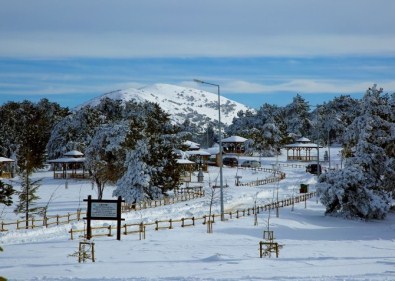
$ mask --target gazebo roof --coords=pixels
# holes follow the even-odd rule
[[[302,137],[298,139],[295,141],[298,143],[311,143],[311,140],[305,137]]]
[[[189,151],[185,152],[189,155],[193,155],[206,156],[212,155],[210,153],[204,150],[191,150],[193,151]]]
[[[60,158],[46,161],[49,163],[81,163],[85,161],[85,157],[78,158],[72,157],[62,157],[64,158]]]
[[[191,149],[198,149],[200,148],[200,144],[190,141],[185,141],[183,144],[187,146]]]
[[[1,157],[0,158],[0,162],[15,162],[15,160],[9,158]]]
[[[62,155],[67,156],[75,156],[73,157],[78,156],[83,156],[85,155],[81,152],[76,150],[73,150],[68,152]]]
[[[244,138],[239,136],[233,136],[226,138],[222,140],[222,143],[243,143],[248,140]]]
[[[177,164],[184,165],[190,164],[194,164],[196,163],[187,159],[177,159]]]
[[[310,143],[296,143],[285,145],[285,148],[315,148],[319,147],[318,144],[313,143],[309,142]],[[321,149],[321,146],[320,147]]]

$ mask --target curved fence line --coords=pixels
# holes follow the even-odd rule
[[[236,182],[236,186],[256,186],[268,184],[277,182],[283,179],[285,179],[286,175],[283,171],[276,170],[269,168],[255,167],[257,168],[239,167],[238,168],[238,169],[242,169],[256,171],[260,171],[270,173],[271,173],[275,176],[267,178],[253,181],[244,183],[240,183],[239,181]]]

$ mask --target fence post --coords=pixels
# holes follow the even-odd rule
[[[170,229],[174,228],[172,226],[172,219],[170,219],[169,222],[170,224],[169,229]]]
[[[263,246],[263,242],[261,240],[259,243],[260,248],[259,246],[260,258],[264,257],[263,256],[263,248],[262,250]]]
[[[112,236],[111,231],[112,228],[110,224],[108,227],[109,233],[108,232],[108,237],[111,237]]]
[[[59,225],[59,215],[56,216],[57,221],[57,225]]]

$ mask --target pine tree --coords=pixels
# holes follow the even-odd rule
[[[12,200],[12,196],[15,192],[12,185],[4,183],[0,180],[0,204],[4,204],[7,206],[11,206],[13,202]]]
[[[344,149],[346,157],[345,168],[341,171],[332,172],[321,176],[317,188],[321,201],[326,207],[327,214],[339,215],[349,217],[358,217],[368,219],[377,218],[381,219],[385,217],[389,209],[390,194],[385,187],[388,177],[394,177],[395,171],[387,166],[391,158],[386,152],[385,148],[393,141],[393,133],[394,124],[390,121],[391,110],[388,103],[388,98],[381,95],[382,89],[378,90],[375,86],[366,92],[362,100],[362,106],[361,115],[356,118],[349,127],[345,136],[346,144]]]
[[[135,149],[129,152],[126,157],[125,165],[126,171],[116,184],[116,188],[113,192],[113,196],[120,196],[124,199],[126,203],[131,204],[142,201],[150,194],[152,198],[156,197],[156,198],[160,196],[160,190],[152,190],[155,192],[151,192],[150,188],[151,174],[150,167],[147,165],[146,160],[149,156],[148,145],[145,140],[138,140],[135,146]]]
[[[26,228],[28,228],[28,220],[36,213],[40,212],[40,208],[36,205],[36,201],[41,198],[37,194],[38,189],[40,186],[41,179],[32,181],[29,174],[25,170],[19,174],[21,181],[21,191],[17,191],[16,193],[18,196],[19,200],[14,211],[17,214],[24,214],[23,218],[26,220]]]

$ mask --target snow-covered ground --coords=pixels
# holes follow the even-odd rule
[[[278,219],[274,210],[270,214],[270,229],[274,231],[275,240],[283,245],[279,258],[259,258],[259,242],[263,240],[263,230],[267,229],[269,212],[261,212],[258,217],[258,225],[254,227],[254,216],[215,222],[212,234],[208,234],[206,226],[199,221],[194,226],[182,228],[176,223],[174,229],[155,231],[153,226],[147,226],[146,240],[139,240],[138,234],[123,235],[120,242],[113,237],[94,237],[96,262],[78,263],[77,258],[69,256],[77,251],[79,240],[70,240],[70,228],[80,229],[84,227],[83,221],[61,226],[0,233],[0,244],[4,250],[0,255],[0,275],[13,280],[395,280],[395,214],[390,214],[385,221],[353,221],[324,216],[324,207],[313,198],[307,202],[307,207],[302,203],[280,209]],[[270,203],[279,194],[280,200],[297,194],[301,183],[309,184],[310,191],[315,189],[316,177],[305,172],[304,168],[281,167],[288,177],[278,184],[272,184],[256,187],[235,187],[234,183],[236,174],[242,176],[242,182],[265,178],[271,175],[224,167],[224,178],[229,187],[224,189],[225,210],[229,211],[253,207],[256,198],[258,206]],[[67,190],[63,180],[53,180],[51,172],[35,173],[35,178],[44,178],[40,190],[41,201],[45,204],[49,201],[49,214],[63,214],[74,211],[79,207],[86,208],[86,202],[82,202],[88,195],[97,196],[89,181],[69,180]],[[148,222],[158,220],[207,215],[210,199],[208,195],[204,198],[123,214],[127,223]],[[208,192],[208,183],[213,184],[218,176],[218,168],[211,167],[205,175],[205,184]],[[2,209],[2,220],[11,221],[16,219],[11,207]],[[276,158],[262,158],[263,165],[269,167],[276,162]],[[340,165],[336,151],[332,150],[332,166]],[[218,191],[216,193],[213,213],[219,213]],[[112,187],[107,187],[105,198],[111,198]],[[95,224],[104,225],[111,221],[96,221]],[[278,159],[280,163],[285,163],[283,156]]]

